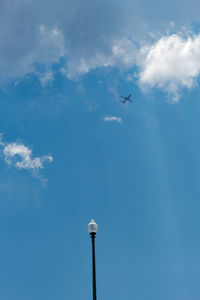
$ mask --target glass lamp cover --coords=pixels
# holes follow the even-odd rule
[[[96,233],[98,228],[98,227],[95,221],[94,220],[93,218],[88,225],[88,231],[91,235],[91,233]]]

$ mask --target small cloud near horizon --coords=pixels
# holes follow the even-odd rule
[[[105,116],[107,117],[103,117],[103,120],[106,122],[115,122],[122,123],[122,118],[121,117],[113,116]]]

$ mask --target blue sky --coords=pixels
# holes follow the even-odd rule
[[[0,209],[0,236],[1,240],[0,255],[0,299],[12,300],[92,299],[91,270],[91,242],[87,230],[87,225],[92,217],[98,222],[99,229],[96,241],[97,271],[97,295],[99,299],[176,300],[197,300],[200,296],[199,272],[200,266],[199,254],[200,250],[199,228],[200,194],[199,170],[200,164],[199,114],[200,110],[199,95],[200,58],[199,7],[198,1],[133,1],[56,1],[0,0]],[[135,103],[123,105],[119,96],[131,94]]]

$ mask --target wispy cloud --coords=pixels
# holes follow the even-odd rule
[[[21,169],[30,169],[35,170],[42,169],[43,167],[44,162],[52,162],[53,160],[52,156],[51,155],[47,155],[45,156],[32,158],[32,150],[22,144],[12,143],[10,143],[5,146],[3,150],[5,160],[8,165],[13,165],[18,168]]]
[[[38,76],[40,82],[42,86],[43,87],[44,87],[50,84],[50,83],[54,81],[54,74],[52,70],[50,69],[48,70],[43,71],[45,72],[36,72],[36,73]]]
[[[122,123],[122,118],[121,117],[111,116],[106,116],[102,118],[104,119],[103,120],[106,122],[115,122]]]
[[[63,34],[56,26],[48,27],[41,24],[35,24],[35,28],[30,28],[29,24],[26,29],[29,33],[30,37],[28,37],[24,31],[24,27],[20,29],[21,33],[21,37],[17,38],[21,40],[18,42],[14,39],[17,39],[12,31],[17,29],[15,28],[9,28],[11,37],[11,41],[5,38],[0,35],[0,37],[5,41],[3,48],[1,44],[2,40],[0,43],[0,84],[11,80],[15,80],[20,78],[24,78],[26,75],[31,74],[37,75],[42,85],[45,85],[49,82],[53,81],[52,65],[58,63],[60,59],[66,54],[66,49],[64,46],[64,38]],[[17,43],[17,48],[11,43]],[[8,26],[7,23],[5,25],[7,29]],[[28,44],[32,45],[29,48]],[[0,20],[0,26],[2,23]]]
[[[1,133],[0,140],[0,144],[3,160],[10,166],[16,167],[18,169],[23,169],[31,171],[34,176],[39,178],[44,185],[46,181],[46,179],[40,174],[39,170],[44,168],[44,163],[49,163],[53,161],[53,159],[52,155],[46,155],[39,157],[33,157],[32,152],[32,150],[28,147],[21,143],[11,142],[13,143],[7,143],[2,140],[2,135]]]

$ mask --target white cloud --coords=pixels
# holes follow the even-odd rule
[[[44,185],[46,182],[46,177],[45,179],[42,175],[41,176],[39,171],[44,168],[44,163],[49,163],[53,161],[53,157],[50,155],[46,155],[39,157],[33,157],[32,152],[32,150],[23,144],[21,143],[11,142],[13,143],[7,143],[2,141],[2,134],[0,134],[0,138],[1,156],[8,165],[16,167],[17,169],[21,169],[30,170],[34,176],[39,178]]]
[[[200,34],[184,37],[180,34],[174,34],[172,35],[160,38],[156,43],[149,47],[145,47],[141,49],[141,54],[143,55],[143,59],[140,63],[141,70],[139,76],[140,84],[155,87],[162,88],[167,91],[174,101],[179,101],[180,93],[181,88],[192,88],[196,84],[196,80],[200,73]]]
[[[6,163],[10,165],[14,165],[16,167],[20,169],[28,169],[37,170],[43,168],[44,161],[45,162],[52,162],[53,160],[52,156],[50,155],[40,157],[32,158],[32,150],[22,144],[12,143],[10,143],[5,146],[3,150],[3,155],[4,153]]]
[[[122,118],[121,117],[111,116],[107,116],[102,119],[106,122],[113,122],[114,121],[115,122],[122,123]]]

